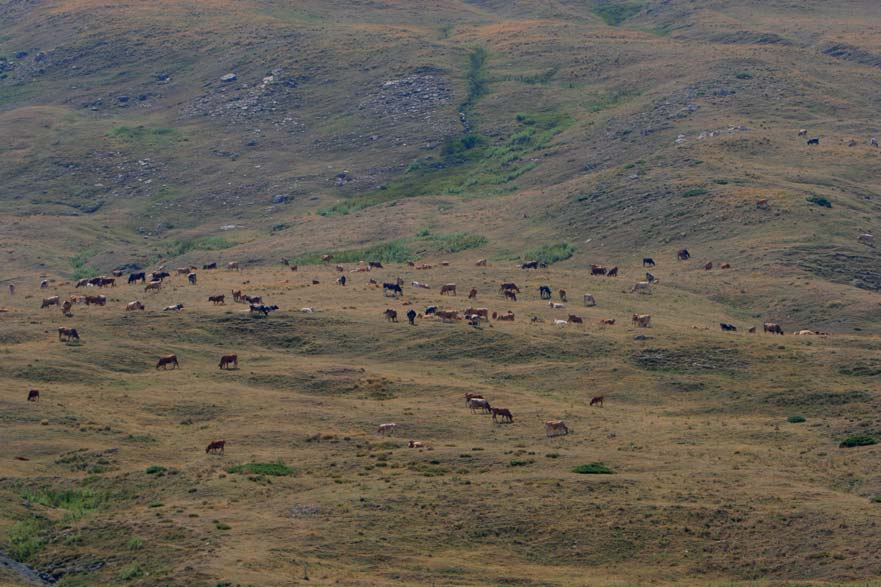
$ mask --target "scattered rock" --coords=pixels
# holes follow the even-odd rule
[[[220,81],[226,83],[230,82],[238,80],[237,79],[237,75],[234,73],[227,73],[220,78]]]

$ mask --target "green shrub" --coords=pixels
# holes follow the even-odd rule
[[[7,534],[7,538],[11,546],[10,554],[16,561],[27,562],[43,548],[47,541],[47,535],[51,527],[50,523],[46,520],[35,516],[31,517],[10,527]]]
[[[267,463],[255,462],[230,466],[225,470],[229,473],[234,473],[258,475],[281,476],[287,476],[293,474],[293,469],[280,461],[272,463]]]
[[[851,435],[841,442],[839,446],[843,448],[866,446],[877,444],[877,439],[869,435],[861,434],[859,435]]]
[[[142,539],[137,537],[132,537],[127,543],[126,547],[130,550],[140,550],[143,546],[144,543]]]
[[[806,421],[804,417],[796,415],[787,418],[787,422],[792,423],[802,423]]]
[[[609,26],[617,26],[633,16],[640,11],[642,5],[635,3],[614,3],[608,0],[605,0],[603,3],[593,9],[594,13],[603,19]]]
[[[704,195],[708,193],[708,190],[704,188],[695,188],[686,191],[682,193],[682,197],[695,197]]]
[[[135,561],[121,568],[118,575],[121,580],[128,581],[141,577],[144,573],[140,565],[137,561]]]
[[[404,263],[415,258],[413,251],[407,246],[403,240],[396,240],[361,249],[355,249],[330,252],[334,257],[333,261],[337,263],[352,263],[360,261],[379,261],[385,263]],[[322,264],[321,257],[322,253],[309,253],[297,257],[292,261],[296,264],[303,265]]]
[[[162,466],[155,465],[147,468],[145,472],[147,473],[145,474],[155,474],[164,472],[168,469]]]
[[[533,463],[535,461],[533,460],[519,460],[515,459],[510,461],[509,465],[512,467],[526,466]]]
[[[585,465],[580,465],[572,469],[572,472],[580,474],[612,474],[615,472],[602,463],[595,462]]]
[[[47,507],[67,510],[66,519],[70,520],[80,518],[89,511],[96,510],[102,507],[107,503],[109,496],[108,492],[98,492],[91,489],[76,489],[56,490],[49,488],[45,488],[23,495],[27,500]]]
[[[543,245],[528,251],[522,256],[522,260],[529,261],[535,260],[549,265],[556,262],[570,258],[574,253],[575,249],[567,242]]]
[[[827,198],[818,196],[810,196],[806,198],[807,202],[823,207],[828,208],[832,208],[832,203]]]
[[[484,236],[465,232],[454,232],[454,233],[431,235],[425,235],[419,239],[428,244],[431,250],[440,253],[454,253],[483,246],[488,243],[488,239]]]

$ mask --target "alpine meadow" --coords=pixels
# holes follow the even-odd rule
[[[117,587],[644,587],[877,587],[881,582],[881,2],[872,0],[0,0],[0,586]]]

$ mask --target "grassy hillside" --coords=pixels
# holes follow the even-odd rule
[[[881,437],[877,416],[881,273],[877,246],[858,235],[879,233],[878,124],[881,8],[876,2],[659,0],[443,1],[242,0],[126,2],[14,0],[0,5],[0,303],[0,391],[7,457],[0,469],[0,552],[62,577],[60,585],[273,585],[308,584],[411,585],[585,585],[778,583],[844,584],[877,578],[877,446],[839,447],[850,436]],[[70,319],[39,307],[42,296],[77,294],[73,280],[112,272],[198,265],[239,261],[243,273],[201,271],[195,288],[176,278],[159,295],[117,286],[106,308],[76,306]],[[432,303],[464,310],[467,289],[479,288],[479,305],[518,316],[476,331],[460,323],[389,324],[381,316],[386,307],[408,310],[365,282],[400,277],[417,311]],[[239,287],[282,308],[265,320],[207,302],[207,296]],[[461,396],[480,390],[516,414],[510,427],[467,412]],[[642,258],[654,257],[659,281],[650,295],[624,294],[645,276]],[[552,311],[536,292],[541,283],[570,291],[569,308]],[[576,431],[563,440],[546,440],[541,422],[563,417]],[[525,289],[516,305],[495,296],[499,283],[513,279]],[[151,368],[159,353],[179,354],[183,369],[167,373]],[[83,345],[64,345],[54,340],[62,323],[81,329]],[[338,288],[324,254],[345,265],[352,285]],[[220,373],[216,364],[222,352],[239,352],[241,370]],[[765,320],[782,324],[783,338],[744,332]],[[401,424],[401,437],[379,439],[374,428],[387,420]],[[619,279],[589,277],[590,265],[620,266]],[[633,312],[653,314],[648,333],[628,326]],[[212,437],[229,440],[225,457],[203,454]],[[573,468],[602,462],[612,475],[579,475]],[[571,311],[587,319],[585,327],[552,325]],[[353,264],[380,260],[388,268],[364,276]],[[459,298],[439,299],[438,285],[457,282]],[[124,303],[140,298],[148,303],[147,313],[124,313]],[[29,385],[45,392],[37,405],[23,401]],[[531,259],[549,263],[536,273],[515,268]],[[790,337],[800,328],[828,332],[830,337]],[[585,405],[593,395],[606,395],[606,408]],[[600,304],[584,309],[580,297],[590,291]],[[738,333],[719,333],[719,321],[738,325]],[[279,264],[282,257],[301,267],[295,274]],[[413,290],[412,280],[427,281],[433,290]],[[180,301],[182,314],[160,310]],[[407,450],[411,437],[428,447]]]

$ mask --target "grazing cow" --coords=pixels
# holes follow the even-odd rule
[[[139,281],[142,283],[146,283],[146,272],[138,272],[136,273],[131,273],[128,278],[128,285]]]
[[[117,270],[119,269],[111,271],[113,276],[114,274],[114,277],[122,277],[124,273],[124,271],[122,270]]]
[[[489,320],[489,310],[486,308],[476,308],[470,307],[463,312],[470,317],[475,315],[483,318]]]
[[[346,286],[347,280],[346,275],[341,275],[343,276],[338,277],[336,281],[338,285],[342,286]]]
[[[848,144],[848,147],[854,147],[857,145],[857,141],[855,139],[851,139]]]
[[[593,264],[591,266],[591,275],[595,276],[598,275],[606,275],[608,269],[604,267],[599,265]]]
[[[390,435],[394,433],[397,429],[397,423],[385,423],[378,426],[377,430],[377,434],[382,435]]]
[[[232,290],[232,295],[235,303],[236,302],[244,303],[244,295],[241,290]]]
[[[467,408],[469,400],[474,399],[484,399],[482,395],[478,393],[466,392],[464,395],[466,406]]]
[[[433,306],[427,306],[424,312],[426,316],[434,314],[436,314],[438,310],[438,308],[439,307],[431,305]]]
[[[174,369],[179,367],[179,363],[177,358],[175,354],[171,354],[160,357],[156,365],[157,371],[161,366],[163,369],[167,369],[169,365],[172,365]]]
[[[483,266],[483,267],[487,266],[487,259],[484,258],[479,260],[474,264],[477,266]]]
[[[145,305],[141,302],[136,300],[131,302],[126,305],[126,311],[145,310]]]
[[[819,137],[815,137],[813,138],[809,138],[807,141],[807,145],[819,145]]]
[[[62,305],[61,308],[62,313],[66,316],[71,317],[72,317],[71,309],[73,304],[70,300],[65,300]]]
[[[209,302],[211,302],[215,305],[225,305],[225,297],[224,293],[219,295],[215,295],[211,296],[208,297]]]
[[[607,277],[617,277],[619,272],[619,268],[617,266],[613,266],[606,274]]]
[[[186,275],[191,272],[190,271],[189,267],[180,267],[176,269],[177,274],[180,275]]]
[[[604,403],[604,396],[594,396],[590,401],[589,406],[591,407],[597,405],[595,406],[603,407]]]
[[[394,283],[383,283],[383,288],[384,294],[388,291],[392,292],[393,297],[397,297],[398,294],[403,295],[403,291],[401,285]]]
[[[78,280],[75,286],[76,288],[85,287],[89,285],[89,278],[85,278],[83,279]]]
[[[245,303],[257,305],[262,304],[263,300],[262,301],[262,296],[258,296],[242,295],[241,300]]]
[[[533,260],[522,264],[520,266],[521,269],[536,269],[539,267],[539,263],[537,260]]]
[[[440,295],[447,295],[447,294],[455,296],[456,295],[456,284],[449,283],[441,286]]]
[[[566,290],[561,289],[558,291],[561,302],[568,302],[567,298],[567,294]]]
[[[338,272],[344,272],[345,270],[344,266],[338,264],[335,266],[335,270]]]
[[[607,326],[611,326],[615,324],[616,320],[617,319],[601,319],[599,322],[600,325],[604,327]]]
[[[504,296],[506,300],[510,300],[516,302],[517,300],[516,294],[514,290],[513,290],[507,289],[509,290],[504,290]]]
[[[512,414],[510,410],[506,408],[500,408],[492,407],[491,409],[492,417],[492,421],[497,422],[503,423],[505,422],[509,423],[513,423],[513,418]]]
[[[540,298],[547,300],[551,299],[552,294],[549,286],[545,285],[541,285],[539,288]]]
[[[80,337],[77,332],[76,328],[60,327],[58,329],[59,342],[63,340],[67,342],[73,340],[80,341]]]
[[[410,440],[408,444],[408,448],[422,448],[425,446],[422,442]]]
[[[545,422],[546,435],[549,437],[561,435],[566,435],[570,432],[564,421],[560,420],[551,420]]]
[[[632,323],[638,327],[645,328],[649,328],[651,320],[651,315],[632,314]]]
[[[333,260],[334,256],[332,255],[326,254],[321,256],[321,261],[325,263],[328,263]]]
[[[192,285],[196,285],[197,281],[197,274],[192,272],[187,274],[187,278],[189,283]]]
[[[521,293],[520,289],[519,289],[515,283],[511,282],[505,282],[500,285],[499,294],[503,294],[505,290],[510,290],[516,293]]]
[[[473,413],[477,411],[480,411],[484,413],[491,413],[491,406],[488,400],[481,398],[472,398],[467,401],[467,406],[471,411]]]
[[[298,271],[298,265],[291,265],[290,268],[291,271],[294,272]]]
[[[870,142],[871,146],[878,147],[879,145],[879,143],[877,139],[873,137],[873,138],[870,139]]]
[[[383,264],[381,262],[377,261],[371,261],[367,263],[370,268],[375,268],[380,269],[384,268]]]
[[[645,281],[636,283],[630,290],[630,294],[638,291],[640,292],[650,292],[651,282]]]
[[[757,327],[755,326],[753,326],[749,328],[748,331],[750,334],[753,334],[757,332]]]
[[[583,324],[584,322],[583,318],[579,317],[580,316],[570,314],[568,317],[568,320],[573,323],[579,324]]]
[[[211,453],[223,455],[225,447],[225,440],[212,440],[208,445],[205,451],[207,454]]]
[[[798,136],[806,136],[807,132],[807,129],[800,129],[798,132]]]
[[[231,365],[238,369],[237,354],[230,354],[226,355],[222,355],[219,364],[219,369],[229,369]]]
[[[730,263],[723,263],[720,265],[720,269],[730,269],[731,267]]]
[[[677,259],[681,261],[684,260],[688,260],[691,256],[688,250],[686,249],[679,249],[676,254],[677,254]]]
[[[504,314],[498,314],[494,311],[492,314],[493,319],[500,321],[514,321],[515,317],[514,313],[509,310]]]
[[[783,335],[784,331],[780,325],[776,323],[763,323],[763,329],[765,333],[769,333]]]
[[[708,262],[703,266],[703,270],[708,271],[713,269],[713,262]]]
[[[249,313],[261,313],[265,316],[268,316],[270,312],[275,311],[279,309],[277,305],[251,304],[249,306]]]
[[[230,270],[240,271],[239,263],[236,261],[232,261],[227,263],[227,269]]]
[[[432,264],[427,264],[421,263],[415,265],[415,269],[420,270],[427,270],[432,269]]]
[[[643,259],[642,263],[643,267],[649,266],[650,267],[654,267],[656,264],[653,258],[643,258]]]
[[[59,296],[52,296],[48,298],[43,298],[41,306],[41,309],[44,308],[55,305],[57,306],[60,305],[60,300]]]
[[[35,402],[39,400],[40,394],[39,390],[35,389],[30,389],[28,393],[27,400],[27,401],[31,402]]]
[[[179,303],[177,304],[164,307],[164,311],[179,311],[183,309],[184,308],[183,304]]]
[[[41,280],[40,285],[40,289],[48,289],[49,285],[49,284],[48,280]]]
[[[85,301],[86,305],[92,305],[105,306],[107,301],[106,296],[102,295],[97,295],[95,296],[85,296]]]
[[[549,302],[547,305],[553,309],[562,309],[566,306],[564,304],[560,303],[553,302]]]
[[[409,323],[411,325],[415,325],[415,321],[417,314],[417,313],[413,308],[409,309],[406,315]]]
[[[736,326],[733,325],[728,323],[720,323],[720,327],[722,331],[731,332],[736,332],[737,330]]]
[[[760,210],[767,210],[770,208],[768,199],[761,199],[756,202],[756,208]]]
[[[217,263],[215,262],[211,262],[213,263],[203,264],[202,269],[205,270],[213,270],[217,268]]]
[[[433,313],[438,317],[444,322],[460,320],[459,312],[454,310],[437,310]]]
[[[169,273],[165,271],[158,271],[156,272],[152,272],[150,276],[152,281],[162,281],[166,278],[170,277]]]
[[[478,290],[476,288],[472,288],[469,293],[468,298],[470,300],[475,300],[478,294]]]
[[[645,278],[647,282],[651,284],[656,283],[659,281],[656,276],[652,273],[650,272],[646,272],[646,276]]]
[[[592,307],[597,305],[596,299],[595,298],[593,294],[588,293],[583,295],[584,305],[587,307]]]
[[[396,322],[398,321],[397,316],[397,311],[393,309],[387,309],[384,311],[384,315],[388,321],[392,322]]]
[[[411,284],[412,287],[417,288],[426,289],[430,289],[430,287],[427,283],[416,281],[412,281]]]
[[[553,323],[557,326],[564,327],[568,325],[568,321],[560,319],[555,319]]]

